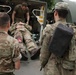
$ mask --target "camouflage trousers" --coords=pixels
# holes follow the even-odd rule
[[[65,69],[60,65],[62,64],[53,64],[55,65],[52,64],[50,65],[45,68],[44,69],[44,75],[76,75],[75,70],[76,69],[73,70]]]
[[[19,37],[20,46],[23,49],[24,52],[26,50],[26,47],[29,52],[35,52],[38,48],[34,40],[32,39],[31,34],[26,31],[20,31],[20,30],[17,30],[15,33],[14,36],[18,40]],[[23,42],[25,42],[23,43]],[[24,44],[25,43],[25,44]],[[25,45],[25,46],[24,46]]]
[[[57,66],[57,67],[59,71],[59,75],[76,75],[75,72],[75,68],[74,70],[64,69],[60,64],[58,65]]]
[[[0,75],[15,75],[15,74],[11,72],[12,73],[1,73]]]

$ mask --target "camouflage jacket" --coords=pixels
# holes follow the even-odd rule
[[[72,62],[76,60],[76,30],[75,27],[72,28],[74,29],[74,35],[71,42],[70,50],[69,50],[69,54],[67,54],[66,56],[64,56],[64,59],[58,58],[53,53],[50,53],[50,51],[48,50],[48,45],[49,45],[50,38],[52,37],[53,33],[58,24],[60,23],[62,23],[63,25],[66,25],[67,23],[65,20],[61,20],[56,22],[56,23],[52,24],[51,26],[50,24],[46,25],[46,27],[44,28],[44,30],[43,29],[42,40],[41,43],[42,43],[41,51],[40,51],[40,62],[41,62],[41,66],[45,65],[45,63],[46,63],[46,65],[44,69],[46,69],[48,74],[47,75],[49,75],[50,72],[50,70],[51,72],[54,72],[54,70],[52,71],[50,69],[53,67],[53,68],[55,68],[55,66],[57,63],[61,63],[63,65],[64,68],[69,69],[73,68],[74,65],[76,65],[71,63]],[[70,62],[70,61],[72,61]],[[47,63],[46,63],[47,62]]]
[[[26,24],[27,23],[22,23],[22,27],[19,28],[19,30],[26,31],[24,30],[31,31],[32,29],[32,27],[31,26]],[[12,36],[18,28],[16,27],[19,26],[19,23],[14,23],[16,24],[12,24],[10,28],[9,29],[9,30],[11,33]]]
[[[17,40],[10,36],[4,31],[0,31],[0,73],[4,72],[2,73],[7,72],[13,72],[15,69],[14,62],[15,62],[20,59],[20,52],[19,45]]]

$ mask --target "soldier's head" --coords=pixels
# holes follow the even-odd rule
[[[66,18],[68,14],[69,8],[68,3],[64,2],[60,2],[56,3],[54,10],[54,18],[56,22],[59,18],[66,19]]]
[[[22,4],[22,8],[24,11],[27,7],[27,3],[23,2]]]
[[[5,29],[5,28],[9,28],[10,26],[10,18],[8,14],[4,13],[0,13],[0,28]]]

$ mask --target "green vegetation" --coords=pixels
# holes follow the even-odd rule
[[[52,9],[52,8],[54,5],[54,0],[41,0],[39,1],[43,1],[47,2],[47,5],[48,9]]]

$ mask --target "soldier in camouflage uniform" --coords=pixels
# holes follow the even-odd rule
[[[28,25],[24,23],[20,22],[13,24],[10,28],[9,30],[13,35],[19,42],[21,48],[21,52],[26,51],[26,52],[29,51],[31,56],[32,56],[37,52],[38,48],[38,47],[34,40],[33,40],[31,32],[28,30],[32,30],[31,26]],[[23,42],[23,40],[24,40],[24,41]]]
[[[20,51],[19,44],[17,40],[9,35],[8,34],[8,30],[10,26],[10,19],[8,15],[9,14],[4,13],[0,13],[0,75],[15,75],[13,73],[15,69],[19,69],[20,67],[20,60],[21,56]]]
[[[65,2],[59,2],[55,5],[54,14],[55,23],[51,25],[50,24],[46,25],[46,26],[43,31],[42,44],[41,52],[40,53],[40,57],[41,67],[44,68],[44,75],[76,75],[76,30],[75,26],[72,26],[74,31],[74,36],[73,36],[69,50],[68,49],[69,52],[62,57],[64,58],[59,58],[49,51],[48,48],[49,43],[50,39],[52,36],[55,29],[59,23],[63,23],[61,24],[66,25],[67,24],[66,19],[66,17],[68,13],[69,7],[68,9],[68,4]]]

